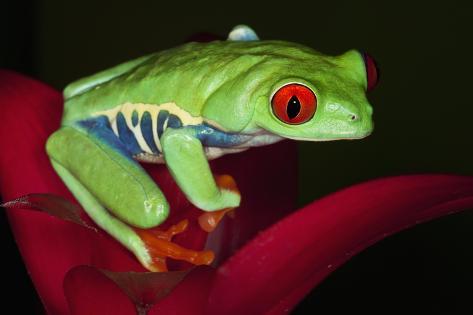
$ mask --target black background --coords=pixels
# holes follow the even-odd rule
[[[471,48],[473,25],[473,12],[467,1],[395,1],[305,1],[267,2],[245,1],[226,2],[100,1],[83,0],[74,2],[58,1],[3,1],[0,5],[0,65],[36,77],[60,90],[72,80],[134,57],[180,44],[193,33],[204,31],[225,35],[234,25],[243,23],[252,26],[262,39],[282,39],[302,43],[328,54],[338,54],[352,48],[364,49],[376,58],[382,72],[381,84],[370,96],[374,108],[376,129],[373,135],[363,141],[323,143],[300,143],[299,148],[300,169],[299,174],[300,206],[338,189],[365,180],[392,175],[435,172],[473,175],[472,126],[473,114],[472,87],[473,54]],[[389,238],[363,252],[334,273],[294,310],[294,314],[330,314],[344,311],[380,314],[407,312],[453,314],[472,314],[473,308],[471,302],[473,275],[472,267],[473,213],[469,211],[419,226]],[[40,303],[28,278],[3,215],[0,235],[4,252],[2,259],[5,276],[2,286],[9,289],[0,295],[3,307],[13,307],[17,313],[38,314]],[[14,302],[20,296],[23,302]]]

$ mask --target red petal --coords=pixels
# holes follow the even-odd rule
[[[217,229],[210,237],[212,242],[221,244],[219,254],[220,261],[229,256],[259,232],[280,219],[295,209],[295,202],[297,195],[297,168],[296,143],[288,141],[284,142],[269,146],[251,149],[246,152],[227,156],[213,161],[211,165],[217,174],[231,174],[235,179],[241,192],[242,198],[241,206],[235,210],[235,218],[226,218],[225,229]]]
[[[207,302],[208,294],[212,284],[212,280],[216,270],[204,266],[200,266],[193,269],[186,277],[183,281],[179,283],[173,291],[167,296],[154,305],[149,311],[148,315],[170,314],[177,315],[195,314],[194,315],[204,314],[205,307]]]
[[[0,126],[0,144],[3,149],[0,161],[0,187],[3,199],[8,200],[31,193],[54,192],[58,194],[66,195],[67,191],[53,171],[44,149],[44,144],[49,134],[58,128],[62,110],[62,98],[60,94],[49,87],[38,82],[9,71],[0,71],[0,112],[2,119]]]
[[[283,314],[295,306],[308,292],[334,270],[355,254],[372,244],[391,234],[423,221],[473,207],[473,177],[467,177],[440,175],[418,175],[381,179],[354,186],[319,200],[280,221],[259,235],[219,268],[209,299],[208,314]]]
[[[192,271],[184,271],[160,273],[140,273],[126,272],[118,273],[101,270],[88,266],[77,266],[67,273],[64,283],[64,291],[72,314],[84,315],[95,314],[135,314],[138,309],[143,315],[146,310],[148,315],[157,314],[172,314],[177,315],[202,314],[206,301],[214,269],[204,266],[195,267]]]
[[[103,314],[126,315],[133,315],[137,313],[134,305],[128,297],[113,281],[98,270],[94,268],[86,266],[79,266],[68,272],[64,281],[64,292],[69,304],[70,314],[85,315]],[[69,312],[64,312],[61,314],[69,314]]]

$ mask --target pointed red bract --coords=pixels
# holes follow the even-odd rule
[[[164,314],[183,315],[192,314],[196,315],[203,314],[206,307],[208,293],[212,283],[212,279],[215,273],[213,268],[205,266],[194,267],[189,273],[185,271],[161,273],[115,273],[101,270],[88,266],[79,266],[70,270],[65,277],[64,286],[64,291],[72,313],[76,315],[107,314],[146,314],[150,315],[157,314]]]
[[[86,266],[79,266],[68,272],[64,281],[64,293],[68,301],[71,310],[70,314],[79,315],[99,315],[103,314],[126,315],[135,314],[136,310],[135,306],[125,293],[109,278],[98,270],[94,268]]]
[[[167,296],[154,305],[149,311],[148,315],[158,315],[163,314],[184,315],[190,314],[199,315],[204,315],[207,303],[208,294],[213,282],[214,273],[216,271],[208,267],[199,266],[192,270],[180,284]]]
[[[209,306],[206,314],[282,314],[293,307],[314,287],[335,269],[361,250],[391,234],[433,218],[473,207],[473,177],[439,175],[399,176],[398,177],[376,180],[354,186],[326,197],[309,205],[284,219],[261,233],[218,269],[216,279],[209,297]]]

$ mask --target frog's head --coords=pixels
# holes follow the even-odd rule
[[[285,77],[274,80],[266,80],[256,97],[256,101],[253,123],[259,127],[283,137],[300,140],[321,141],[362,138],[370,134],[373,130],[372,115],[372,109],[365,94],[377,84],[377,71],[374,60],[368,55],[355,50],[351,50],[342,55],[334,57],[326,56],[316,53],[308,59],[306,54],[302,62],[296,58],[285,60],[284,71]]]

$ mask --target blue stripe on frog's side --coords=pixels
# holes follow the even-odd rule
[[[188,126],[188,128],[192,128],[195,130],[197,138],[200,140],[204,147],[215,147],[228,148],[240,145],[248,140],[250,136],[234,133],[228,133],[220,130],[208,124],[204,123],[199,125],[192,126]]]
[[[169,115],[169,112],[166,110],[162,110],[158,113],[157,122],[157,130],[158,138],[160,139],[164,131],[164,125]]]
[[[176,129],[182,127],[182,123],[178,116],[174,115],[175,114],[170,114],[168,120],[167,127],[170,127]]]
[[[142,150],[137,141],[134,134],[127,125],[126,122],[124,115],[120,112],[117,115],[116,120],[117,124],[118,136],[120,140],[127,148],[133,155],[138,154],[142,152]]]
[[[220,130],[210,125],[205,123],[197,125],[193,125],[183,126],[181,119],[177,115],[171,114],[166,109],[159,112],[157,119],[157,132],[159,140],[165,128],[192,128],[194,131],[198,139],[202,142],[203,146],[222,147],[230,147],[238,145],[246,141],[248,137],[233,133],[228,133]],[[167,125],[165,126],[166,121],[167,121]]]
[[[196,136],[201,142],[204,147],[211,147],[230,148],[241,144],[249,140],[251,136],[225,132],[214,127],[206,123],[195,125],[190,125],[184,126],[180,118],[166,110],[158,112],[156,124],[156,133],[158,137],[155,142],[153,130],[153,118],[149,112],[145,111],[142,115],[141,119],[134,117],[136,112],[132,112],[131,122],[134,128],[139,125],[139,129],[146,143],[151,150],[153,155],[160,156],[161,154],[156,145],[166,128],[190,128]],[[124,116],[122,112],[118,112],[116,119],[116,123],[118,135],[114,133],[107,115],[99,116],[79,122],[79,126],[85,129],[90,133],[116,148],[125,155],[130,157],[145,153],[144,149],[139,144],[134,133],[127,124]]]
[[[133,154],[119,139],[112,130],[109,120],[106,116],[101,116],[95,118],[82,121],[79,122],[78,125],[81,129],[85,129],[88,133],[97,138],[103,141],[112,147],[119,152],[124,156],[130,159],[133,159]]]
[[[139,120],[138,113],[135,109],[132,113],[132,115],[131,119],[133,127],[136,127],[138,123]]]
[[[159,151],[155,143],[153,134],[152,125],[152,118],[150,113],[146,111],[146,112],[143,113],[140,126],[143,137],[151,150],[154,154],[158,154],[160,152]]]

